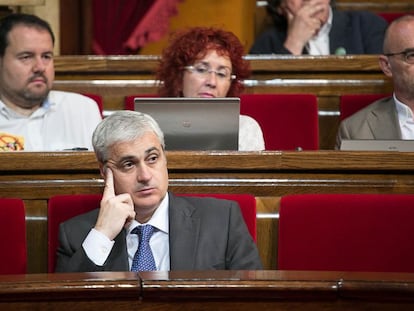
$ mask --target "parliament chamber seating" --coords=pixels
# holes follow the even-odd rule
[[[344,94],[340,96],[339,110],[340,112],[340,119],[341,121],[346,118],[350,116],[359,110],[367,106],[377,100],[384,97],[391,96],[391,94]]]
[[[102,194],[77,194],[75,195],[59,195],[53,196],[49,199],[47,209],[47,217],[48,221],[47,226],[48,260],[48,272],[51,273],[55,271],[56,252],[58,245],[58,240],[59,224],[73,217],[87,212],[99,207]]]
[[[301,195],[287,195],[281,197],[279,219],[278,256],[278,269],[285,270],[304,270],[390,272],[410,273],[414,272],[414,249],[413,245],[414,229],[412,222],[414,218],[414,195],[408,194],[305,194]]]
[[[248,115],[254,118],[261,126],[263,133],[265,142],[266,150],[317,150],[319,147],[318,105],[316,96],[312,94],[242,94],[240,97],[241,104],[240,109],[241,114]]]
[[[74,195],[57,195],[50,198],[48,204],[48,225],[48,272],[51,273],[55,271],[56,257],[56,252],[58,245],[58,240],[59,224],[73,217],[87,212],[99,207],[102,196],[101,194],[78,194]],[[254,240],[256,241],[256,203],[255,196],[248,194],[236,194],[214,193],[204,194],[199,193],[195,194],[179,194],[183,196],[207,196],[230,200],[238,202],[244,219],[248,229]]]
[[[0,198],[0,230],[1,234],[0,241],[0,248],[2,251],[0,258],[0,274],[23,274],[27,272],[27,252],[26,233],[25,210],[24,200],[16,198]]]

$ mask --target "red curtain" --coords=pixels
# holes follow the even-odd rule
[[[92,4],[93,14],[93,52],[98,55],[115,55],[136,54],[140,48],[149,42],[155,41],[159,39],[168,32],[170,17],[177,14],[177,6],[179,2],[185,0],[93,0]]]

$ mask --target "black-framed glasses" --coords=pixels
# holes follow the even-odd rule
[[[209,74],[214,73],[218,79],[228,81],[236,79],[236,75],[233,75],[230,70],[226,67],[221,68],[216,70],[214,70],[204,64],[196,64],[194,65],[186,66],[183,68],[203,78],[206,78]]]
[[[401,52],[393,53],[387,53],[383,55],[390,57],[391,56],[395,56],[402,55],[405,62],[409,64],[414,64],[414,49],[407,49]]]

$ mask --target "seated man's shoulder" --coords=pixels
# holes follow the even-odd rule
[[[346,11],[336,11],[336,14],[340,15],[345,16],[350,20],[354,21],[358,21],[360,23],[368,24],[372,27],[373,22],[376,26],[380,25],[385,28],[386,28],[387,24],[388,24],[386,20],[379,15],[373,12],[362,10],[350,10]]]
[[[72,226],[76,227],[83,223],[88,224],[95,224],[97,218],[99,213],[99,208],[95,208],[91,210],[74,216],[68,219],[63,222],[66,226]]]
[[[377,111],[380,113],[384,110],[388,110],[388,106],[393,104],[392,103],[392,97],[387,97],[374,101],[374,102],[359,110],[344,120],[343,122],[349,123],[356,122],[365,121],[368,115],[372,113],[373,111]]]

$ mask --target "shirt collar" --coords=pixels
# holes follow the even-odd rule
[[[155,211],[151,218],[146,224],[150,224],[158,230],[168,234],[169,233],[169,229],[168,212],[169,204],[168,193],[167,193],[162,200],[159,206],[158,207]],[[135,220],[133,220],[127,230],[127,234],[130,234],[133,229],[137,226],[143,224],[141,224]]]
[[[7,106],[6,106],[2,100],[0,100],[0,112],[4,115],[8,117],[17,118],[30,118],[39,116],[43,115],[51,109],[54,105],[55,104],[50,101],[49,96],[48,96],[42,104],[40,108],[32,113],[33,114],[28,117],[27,117],[17,113],[13,110]]]
[[[400,124],[402,126],[408,122],[412,123],[414,122],[413,118],[413,114],[412,110],[408,106],[404,104],[396,98],[396,97],[394,93],[393,98],[396,105],[397,113]]]

